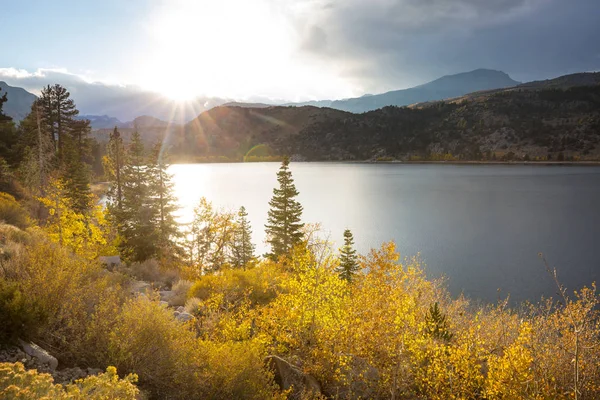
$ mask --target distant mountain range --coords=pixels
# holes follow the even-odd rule
[[[272,149],[271,154],[290,154],[302,159],[317,160],[419,159],[437,157],[471,160],[493,157],[509,159],[600,159],[600,73],[584,73],[566,76],[551,80],[527,83],[509,88],[481,91],[446,100],[421,103],[406,107],[387,107],[360,114],[327,108],[318,108],[313,106],[248,108],[235,106],[217,107],[203,113],[168,138],[173,148],[172,153],[181,160],[191,160],[221,156],[239,159],[258,144]]]
[[[135,87],[110,86],[76,80],[62,83],[69,90],[83,116],[91,121],[93,129],[106,129],[110,127],[127,125],[123,121],[131,121],[141,115],[149,115],[162,120],[177,123],[185,123],[195,118],[202,112],[221,105],[256,108],[270,107],[274,104],[247,102],[235,102],[222,98],[200,97],[185,104],[181,104],[156,93],[145,91]],[[433,81],[413,88],[372,95],[366,95],[356,98],[340,100],[327,100],[297,103],[287,103],[282,105],[298,106],[311,105],[319,107],[327,107],[357,113],[368,111],[391,105],[400,106],[413,104],[419,102],[438,100],[459,96],[475,91],[509,87],[519,84],[503,72],[483,69],[479,69],[474,71],[445,76]],[[8,106],[17,121],[23,118],[29,111],[35,96],[21,89],[17,94],[9,94]],[[26,102],[21,98],[26,95]]]
[[[22,120],[30,112],[32,103],[34,102],[37,97],[33,94],[20,87],[9,86],[6,82],[0,81],[0,96],[7,92],[8,101],[4,104],[3,111],[6,115],[10,116],[13,120],[18,121]]]
[[[402,106],[429,101],[446,99],[461,96],[473,92],[484,90],[512,87],[521,83],[511,79],[505,72],[485,69],[478,69],[474,71],[445,76],[428,83],[404,90],[398,90],[376,95],[369,95],[350,99],[333,101],[330,106],[332,108],[357,113],[375,110],[387,106]]]

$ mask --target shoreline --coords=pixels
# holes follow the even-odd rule
[[[339,163],[362,164],[390,164],[403,165],[420,164],[424,165],[428,164],[433,165],[512,165],[551,166],[600,166],[600,161],[469,161],[465,160],[447,161],[404,161],[398,160],[382,161],[360,160],[338,160],[308,161],[293,161],[291,162],[300,163]],[[190,162],[186,161],[184,162],[172,162],[171,165],[204,164],[242,164],[265,163],[280,163],[280,161],[253,161],[249,162],[241,161],[234,161],[212,162],[202,161]]]

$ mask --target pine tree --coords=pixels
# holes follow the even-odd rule
[[[126,154],[121,135],[116,126],[111,134],[107,148],[107,153],[103,160],[104,173],[107,179],[110,183],[110,187],[108,193],[109,205],[117,208],[121,208],[122,196],[122,180],[121,178],[123,167],[126,161]]]
[[[350,230],[346,229],[344,232],[344,245],[340,249],[340,263],[338,267],[337,266],[337,271],[341,279],[343,279],[349,282],[352,282],[354,275],[358,272],[360,268],[358,264],[357,259],[356,251],[353,247],[354,243],[353,236]]]
[[[121,249],[123,256],[131,261],[143,261],[153,257],[157,254],[158,237],[154,222],[154,209],[150,203],[150,191],[148,167],[147,168],[144,146],[138,132],[134,132],[128,151],[128,163],[123,167],[122,188],[122,203],[120,209],[114,207],[110,209],[117,224],[118,231],[122,238]]]
[[[269,204],[271,208],[268,213],[268,221],[265,226],[271,248],[268,258],[275,260],[281,256],[289,254],[295,245],[301,242],[303,235],[301,231],[304,225],[301,221],[301,216],[303,209],[299,202],[294,199],[298,195],[289,166],[289,158],[285,157],[277,175],[277,179],[279,184],[279,188],[274,188],[273,192],[273,196]]]
[[[426,329],[429,334],[435,338],[448,342],[452,339],[453,335],[448,328],[447,318],[445,314],[443,314],[439,307],[437,302],[433,303],[435,304],[430,305],[430,308],[425,317],[427,325]]]
[[[77,149],[70,143],[65,153],[66,162],[63,175],[65,194],[69,202],[70,207],[76,212],[80,214],[85,214],[90,210],[93,205],[92,195],[90,185],[90,172],[89,167],[86,163],[82,162],[79,158]]]
[[[248,215],[244,206],[242,206],[239,211],[237,217],[235,229],[233,234],[233,238],[231,252],[231,258],[230,263],[235,268],[242,268],[248,265],[254,258],[255,245],[252,243],[251,238],[252,233],[250,224],[247,218]]]
[[[13,167],[17,165],[20,161],[17,150],[18,135],[11,117],[3,113],[3,109],[4,103],[8,101],[7,92],[2,95],[0,95],[0,157]]]
[[[36,196],[44,197],[46,187],[48,183],[48,177],[55,166],[55,148],[49,131],[43,121],[44,116],[43,111],[43,100],[41,98],[33,102],[30,113],[21,121],[19,128],[19,137],[18,150],[22,155],[23,160],[20,165],[20,174],[25,184],[32,192]],[[41,208],[37,216],[41,219]]]
[[[157,241],[159,256],[162,258],[174,259],[179,253],[176,239],[181,237],[177,221],[175,219],[174,213],[178,209],[177,200],[173,193],[173,188],[172,177],[167,171],[169,166],[166,161],[167,158],[166,153],[163,149],[163,145],[160,141],[154,146],[148,167],[149,181],[150,186],[149,191],[151,198],[151,207],[154,213],[154,221],[157,233]]]
[[[52,110],[54,114],[55,132],[57,143],[58,155],[60,162],[64,161],[65,142],[67,142],[75,121],[75,118],[79,112],[76,108],[73,99],[70,98],[70,94],[66,88],[58,84],[56,84],[51,88]]]

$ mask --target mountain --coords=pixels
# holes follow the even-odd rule
[[[9,86],[6,82],[0,81],[0,97],[6,92],[8,100],[4,105],[3,110],[5,114],[13,118],[15,122],[21,121],[31,110],[31,106],[37,97],[33,94],[20,87]]]
[[[191,160],[195,158],[223,156],[238,160],[251,149],[259,145],[268,146],[274,154],[290,154],[309,160],[366,160],[379,158],[402,159],[457,159],[472,160],[489,159],[493,155],[500,159],[542,159],[549,158],[600,159],[600,73],[561,77],[541,83],[534,82],[510,88],[475,93],[442,101],[428,102],[408,107],[388,107],[360,114],[354,114],[339,110],[308,106],[255,108],[217,107],[203,113],[169,138],[173,155],[181,160]]]
[[[485,69],[478,69],[474,71],[444,76],[431,82],[408,89],[391,91],[386,93],[374,95],[367,95],[356,98],[332,101],[329,106],[336,109],[357,113],[369,111],[392,105],[401,106],[430,101],[439,100],[461,96],[471,92],[516,86],[520,83],[513,80],[505,72]]]
[[[163,140],[169,143],[172,136],[182,136],[183,125],[173,122],[164,121],[154,117],[145,115],[136,118],[132,121],[126,122],[121,122],[117,127],[123,138],[126,142],[130,140],[131,136],[135,131],[139,132],[144,142],[148,145],[152,145],[158,141]],[[113,125],[92,130],[92,137],[101,142],[107,142],[113,130],[115,125]]]
[[[90,121],[90,125],[92,129],[96,130],[97,129],[110,129],[116,127],[122,127],[123,123],[119,119],[105,115],[79,115],[76,119],[82,120],[86,119]]]

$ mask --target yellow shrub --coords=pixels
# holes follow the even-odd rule
[[[194,283],[189,292],[188,297],[194,297],[204,300],[208,299],[213,293],[220,293],[224,295],[224,302],[230,304],[236,303],[247,296],[253,304],[265,304],[273,300],[280,289],[280,285],[284,275],[280,267],[270,262],[264,262],[254,268],[246,269],[225,269],[219,274],[203,276]]]
[[[94,376],[90,376],[65,386],[53,383],[53,379],[50,374],[39,373],[35,370],[26,371],[22,363],[0,363],[0,398],[5,399],[47,399],[70,400],[99,400],[112,399],[133,400],[137,398],[139,391],[134,384],[138,378],[134,375],[128,375],[123,379],[119,379],[116,369],[112,367],[108,367],[105,373]]]
[[[17,227],[22,229],[26,228],[29,224],[29,220],[26,212],[15,199],[14,197],[9,194],[0,191],[0,221]]]

